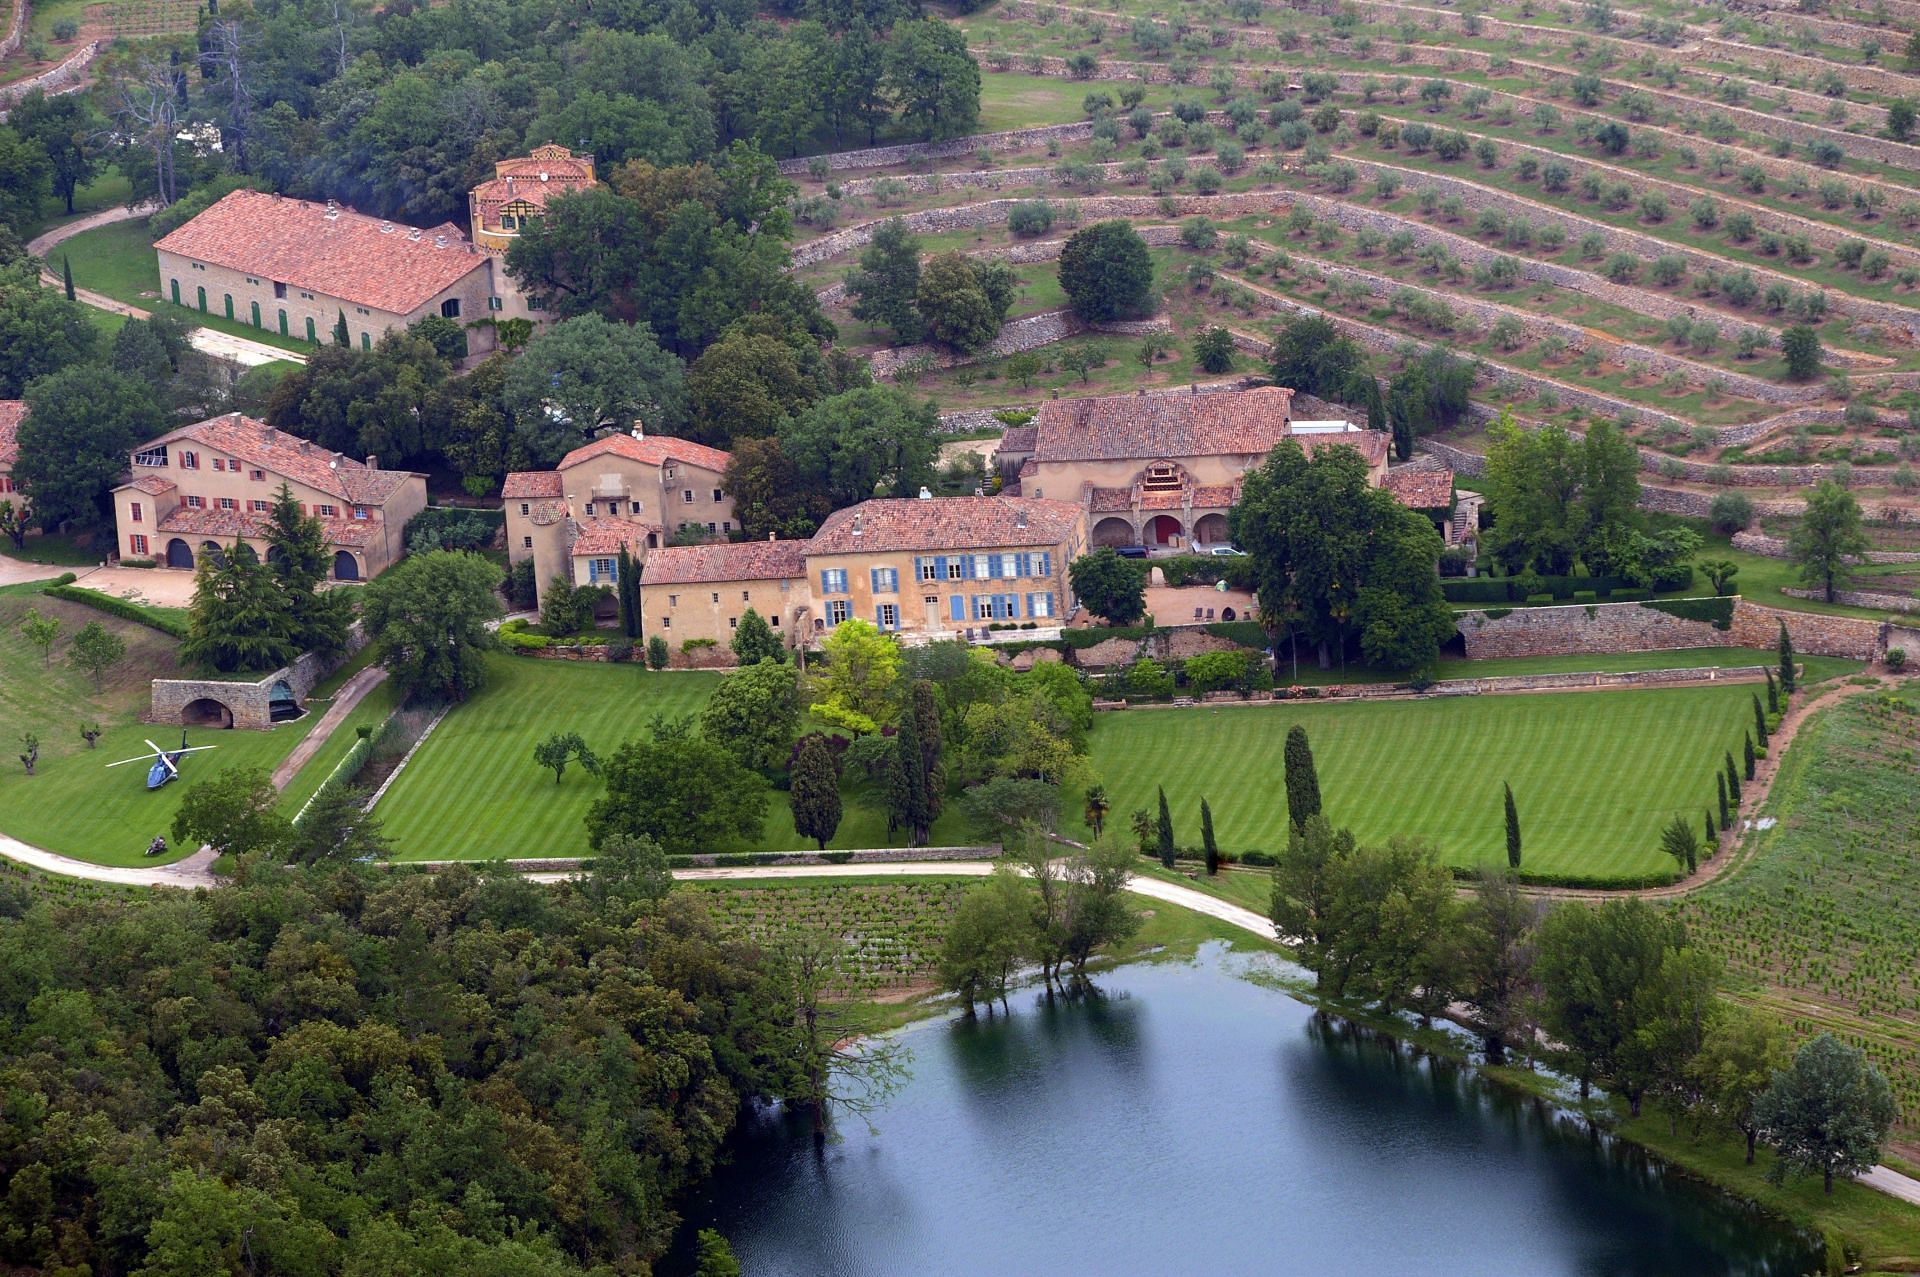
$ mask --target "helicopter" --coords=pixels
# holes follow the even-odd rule
[[[151,756],[140,756],[107,764],[108,768],[145,761],[151,762],[146,781],[146,788],[150,791],[159,789],[179,775],[179,761],[185,754],[219,748],[215,745],[188,748],[186,734],[183,728],[181,745],[179,749],[171,751],[164,750],[149,739],[144,741],[153,752]]]

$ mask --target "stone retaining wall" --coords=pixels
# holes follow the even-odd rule
[[[1776,647],[1779,627],[1784,623],[1796,652],[1823,655],[1870,661],[1876,658],[1881,648],[1883,625],[1872,621],[1776,609],[1752,603],[1743,598],[1736,601],[1730,645],[1752,648]]]
[[[4,39],[0,39],[0,58],[10,56],[22,47],[27,29],[30,12],[27,0],[14,0],[11,10],[8,32]]]
[[[59,64],[40,74],[0,87],[0,106],[12,105],[38,88],[52,95],[72,91],[80,86],[81,73],[93,62],[101,47],[101,42],[95,41],[82,46]],[[4,122],[7,113],[0,111],[0,122]]]
[[[1920,669],[1920,630],[1897,624],[1887,626],[1885,647],[1888,652],[1899,650],[1905,652],[1905,667],[1909,670]]]
[[[1881,649],[1883,627],[1877,622],[1773,609],[1735,597],[1730,630],[1719,630],[1708,622],[1677,617],[1636,602],[1544,607],[1519,607],[1496,619],[1483,611],[1463,612],[1455,619],[1470,658],[1566,655],[1671,650],[1694,647],[1733,646],[1771,651],[1776,645],[1780,623],[1785,623],[1796,652],[1872,661]]]
[[[874,378],[884,380],[896,376],[905,366],[924,360],[926,367],[944,369],[1033,350],[1084,332],[1099,332],[1125,336],[1170,331],[1171,324],[1164,316],[1142,321],[1125,321],[1087,325],[1067,309],[1020,318],[1006,323],[991,344],[975,352],[961,352],[926,343],[878,351],[867,357]]]
[[[789,158],[778,162],[778,172],[787,175],[805,175],[814,159],[824,157],[831,172],[894,166],[929,160],[971,155],[981,150],[997,152],[1026,150],[1050,142],[1078,141],[1091,137],[1091,120],[1070,123],[974,135],[938,141],[902,144],[833,153],[818,157]]]
[[[1000,261],[1012,264],[1024,264],[1057,261],[1064,247],[1064,238],[1015,244],[1011,246],[966,250],[966,255],[974,260]],[[1176,226],[1136,226],[1135,230],[1148,246],[1167,246],[1178,242],[1180,228]],[[815,298],[823,308],[838,304],[848,299],[846,280],[816,290]]]
[[[1848,606],[1902,613],[1920,613],[1920,598],[1910,595],[1858,590],[1836,590],[1833,602]],[[1826,602],[1825,591],[1782,586],[1782,593],[1793,597]]]
[[[1788,544],[1785,539],[1754,532],[1742,531],[1734,534],[1730,540],[1733,548],[1771,558],[1784,559],[1789,557]],[[1920,562],[1920,552],[1882,551],[1869,551],[1867,561],[1874,564],[1896,564]]]
[[[196,700],[212,700],[227,708],[234,728],[261,730],[271,727],[271,692],[278,683],[287,683],[297,703],[303,704],[314,687],[364,647],[365,633],[357,621],[349,630],[347,651],[327,659],[307,652],[290,664],[251,682],[214,679],[154,679],[151,684],[151,706],[146,720],[155,724],[182,725],[185,709]]]

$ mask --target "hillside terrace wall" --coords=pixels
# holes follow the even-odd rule
[[[1789,557],[1788,544],[1785,539],[1754,532],[1742,531],[1734,534],[1731,539],[1732,548],[1767,557],[1785,559]],[[1900,551],[1870,551],[1866,557],[1867,562],[1874,564],[1899,564],[1920,562],[1920,552]]]
[[[19,101],[37,89],[44,91],[50,96],[72,91],[80,86],[82,74],[95,58],[101,47],[101,41],[92,41],[78,49],[57,65],[35,76],[0,86],[0,107],[8,106]],[[0,109],[0,124],[5,121],[7,112]]]
[[[1496,619],[1483,611],[1462,612],[1455,619],[1469,658],[1610,654],[1732,645],[1765,651],[1776,647],[1780,623],[1785,623],[1796,652],[1872,661],[1881,649],[1883,626],[1878,622],[1773,609],[1735,597],[1730,630],[1719,630],[1708,622],[1677,617],[1637,602],[1544,607],[1519,607]]]
[[[180,725],[185,708],[196,700],[209,699],[224,705],[232,715],[232,726],[237,729],[265,730],[271,727],[271,693],[277,683],[287,682],[296,701],[303,704],[314,687],[359,651],[366,644],[363,628],[357,623],[349,630],[347,650],[335,656],[323,657],[310,652],[302,654],[294,662],[253,681],[206,679],[152,679],[149,721],[158,724]]]
[[[1067,309],[1020,318],[1006,323],[991,344],[975,352],[962,352],[926,343],[877,351],[868,357],[869,366],[875,379],[893,378],[903,367],[925,361],[924,367],[945,369],[1033,350],[1085,332],[1098,332],[1119,335],[1136,335],[1170,331],[1170,322],[1163,316],[1145,320],[1087,324]]]
[[[1920,599],[1911,595],[1859,590],[1836,590],[1833,601],[1843,605],[1883,611],[1906,613],[1920,612]],[[1782,593],[1798,598],[1825,601],[1825,591],[1782,586]]]
[[[7,33],[4,39],[0,39],[0,58],[7,57],[19,50],[23,45],[30,11],[26,0],[13,0]]]
[[[1063,238],[1015,244],[1011,246],[966,250],[966,255],[971,259],[1023,264],[1057,261],[1066,242]],[[1143,242],[1150,246],[1167,246],[1178,242],[1180,227],[1164,226],[1135,226]],[[843,280],[815,291],[816,300],[822,307],[836,305],[848,299],[847,283]]]

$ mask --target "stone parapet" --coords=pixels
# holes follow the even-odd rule
[[[874,352],[868,359],[874,378],[883,380],[896,376],[903,368],[924,361],[924,368],[949,368],[1037,349],[1087,331],[1129,335],[1169,331],[1170,323],[1164,318],[1087,325],[1068,310],[1059,310],[1026,317],[1006,323],[992,342],[977,352],[958,352],[926,343]]]
[[[156,679],[151,682],[151,703],[147,721],[157,724],[222,726],[263,731],[272,726],[271,711],[274,690],[284,684],[296,703],[303,704],[315,686],[359,651],[365,644],[364,632],[357,622],[349,631],[347,650],[337,656],[325,658],[305,652],[292,663],[253,681],[213,679]],[[225,711],[227,722],[215,722],[216,708]],[[202,712],[188,713],[195,706]]]
[[[1785,539],[1754,532],[1743,531],[1734,534],[1730,540],[1733,548],[1767,557],[1785,559],[1789,557],[1788,543]],[[1870,551],[1866,557],[1870,564],[1896,564],[1920,562],[1920,552],[1902,551]]]
[[[1836,590],[1832,601],[1842,605],[1901,613],[1920,613],[1920,599],[1912,595],[1858,590]],[[1814,600],[1826,601],[1824,591],[1783,586],[1781,592],[1792,597]]]
[[[1883,626],[1878,622],[1771,608],[1741,599],[1736,600],[1730,645],[1755,648],[1768,648],[1776,645],[1780,625],[1784,623],[1795,650],[1803,654],[1823,655],[1870,661],[1881,651]]]

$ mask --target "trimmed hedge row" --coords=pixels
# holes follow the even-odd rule
[[[90,607],[121,619],[149,626],[176,639],[185,640],[189,631],[184,620],[155,613],[139,605],[111,596],[65,584],[51,584],[41,591],[46,595]]]
[[[713,853],[697,857],[692,855],[672,855],[667,858],[669,868],[680,869],[708,867],[706,862],[711,862],[711,867],[743,867],[776,865],[815,858],[830,864],[844,864],[852,861],[853,851],[828,851],[824,852],[743,852]],[[585,861],[582,867],[590,867],[593,861]]]
[[[1591,601],[1610,597],[1615,601],[1686,588],[1693,584],[1694,574],[1691,564],[1681,564],[1655,573],[1649,587],[1640,587],[1627,578],[1582,576],[1522,576],[1495,578],[1443,579],[1440,585],[1447,602],[1495,604],[1532,602],[1536,598],[1549,598],[1555,601]]]
[[[1732,597],[1714,597],[1710,598],[1643,601],[1640,606],[1688,620],[1710,622],[1716,630],[1730,631],[1734,610]]]

